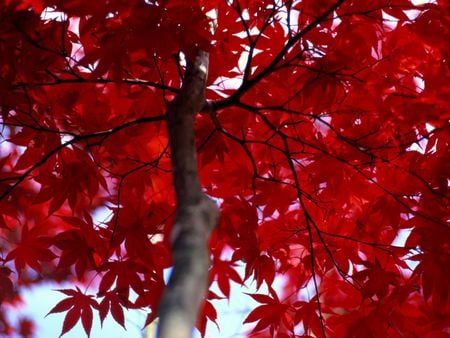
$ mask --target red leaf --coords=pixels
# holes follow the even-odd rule
[[[50,311],[47,315],[60,312],[67,311],[60,336],[62,336],[73,328],[77,322],[81,319],[82,325],[88,337],[92,328],[93,314],[92,308],[98,309],[99,305],[93,298],[93,296],[86,295],[78,288],[75,290],[68,289],[62,290],[57,290],[65,294],[69,297],[61,301],[53,308]]]
[[[120,324],[121,326],[125,328],[125,323],[123,309],[121,305],[119,305],[119,302],[111,302],[111,313],[116,322]]]
[[[80,318],[81,309],[76,307],[72,307],[67,313],[64,319],[61,333],[59,337],[61,337],[62,336],[73,328]]]
[[[264,304],[274,304],[278,303],[278,301],[274,299],[269,296],[262,294],[247,294],[250,296],[258,302]]]
[[[99,310],[101,325],[109,312],[110,312],[115,321],[119,324],[125,329],[125,320],[123,310],[124,307],[128,308],[128,302],[116,291],[107,292],[104,296],[103,300],[99,303]]]
[[[244,321],[244,323],[249,323],[257,321],[257,323],[252,332],[257,332],[269,327],[272,331],[280,326],[282,322],[292,322],[292,320],[287,313],[288,308],[289,310],[289,305],[280,303],[275,293],[272,294],[277,298],[272,298],[266,295],[262,294],[249,294],[252,298],[259,302],[264,304],[257,307],[248,315]]]
[[[51,314],[52,313],[57,313],[67,311],[73,307],[73,300],[70,298],[66,298],[61,301],[51,309],[47,315]]]
[[[87,335],[90,336],[91,329],[92,327],[93,317],[93,313],[91,308],[89,307],[87,308],[85,308],[82,310],[81,319],[83,327]]]

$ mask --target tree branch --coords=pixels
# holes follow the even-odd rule
[[[198,174],[197,159],[194,130],[195,114],[201,110],[205,101],[204,96],[209,57],[208,53],[199,51],[194,63],[188,63],[182,87],[178,94],[168,107],[167,117],[173,169],[174,186],[177,199],[177,211],[174,225],[171,236],[173,261],[173,270],[161,302],[159,310],[160,322],[158,333],[158,338],[190,338],[197,319],[198,313],[207,290],[207,278],[209,265],[208,238],[218,221],[219,213],[217,205],[202,192]]]

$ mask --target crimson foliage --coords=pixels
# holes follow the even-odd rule
[[[249,294],[259,304],[244,321],[254,324],[253,336],[376,337],[446,337],[450,271],[448,214],[449,70],[450,12],[445,0],[422,4],[407,0],[352,1],[348,0],[242,0],[238,1],[174,0],[149,1],[137,0],[86,1],[78,0],[0,0],[0,98],[2,142],[0,146],[0,302],[13,304],[19,300],[21,289],[46,280],[85,282],[86,289],[61,290],[67,297],[49,312],[65,312],[63,335],[80,320],[88,335],[97,312],[102,321],[109,312],[120,325],[125,325],[123,308],[145,308],[149,311],[148,324],[157,316],[157,307],[164,285],[162,271],[172,265],[168,241],[174,210],[174,200],[165,116],[166,106],[180,87],[186,63],[199,48],[211,53],[206,106],[197,116],[196,130],[201,181],[205,192],[221,205],[221,222],[211,238],[211,282],[216,280],[223,297],[230,297],[230,284],[255,280],[258,288],[266,284],[270,293]],[[18,328],[12,327],[1,312],[1,334],[31,336],[31,323],[25,319]],[[206,321],[217,319],[213,305],[207,300],[197,326],[204,333]],[[284,290],[272,289],[275,277],[283,277]],[[306,298],[298,293],[309,283],[315,291]],[[246,267],[243,277],[236,272],[237,262]],[[223,260],[223,253],[232,251],[231,259]],[[92,216],[103,212],[104,220]],[[209,300],[219,297],[210,291]],[[138,298],[129,298],[132,290]]]

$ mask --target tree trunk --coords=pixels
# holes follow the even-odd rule
[[[194,63],[188,63],[181,90],[169,105],[167,114],[169,138],[172,160],[174,185],[177,201],[177,209],[175,221],[172,231],[171,238],[173,261],[173,270],[169,282],[163,295],[159,310],[160,320],[158,330],[158,338],[186,338],[191,337],[197,318],[200,307],[206,294],[209,262],[208,237],[218,222],[219,211],[216,205],[207,195],[202,192],[198,174],[194,129],[195,115],[203,107],[205,100],[204,94],[206,84],[208,64],[208,53],[199,50]]]

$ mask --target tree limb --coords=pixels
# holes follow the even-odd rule
[[[159,310],[160,322],[158,330],[158,338],[190,338],[197,319],[197,316],[207,290],[207,279],[209,264],[208,237],[218,222],[219,212],[217,206],[209,197],[202,192],[198,174],[197,159],[194,130],[195,114],[201,110],[205,101],[204,95],[207,75],[209,53],[199,51],[194,63],[188,63],[187,69],[181,89],[175,98],[168,106],[167,118],[173,168],[173,175],[175,191],[177,199],[177,212],[171,236],[173,263],[173,270],[161,302]]]

